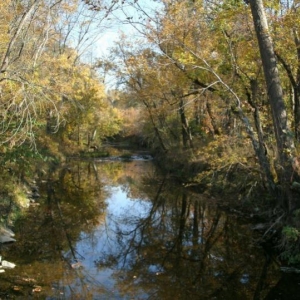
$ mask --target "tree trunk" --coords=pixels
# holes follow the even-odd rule
[[[158,128],[155,123],[153,115],[151,109],[148,104],[144,99],[143,102],[147,108],[148,113],[156,136],[159,142],[160,146],[164,152],[167,152],[167,148],[164,143],[164,141],[160,133]]]
[[[287,75],[292,86],[293,93],[292,98],[293,96],[292,102],[293,106],[294,118],[294,128],[295,138],[299,143],[300,139],[300,40],[298,34],[296,30],[293,30],[294,39],[295,45],[297,50],[296,51],[297,61],[298,63],[296,67],[296,76],[294,76],[293,71],[294,70],[292,70],[294,66],[290,66],[283,58],[279,53],[275,52],[276,56],[286,71]]]
[[[271,167],[270,162],[268,155],[269,155],[265,141],[264,135],[260,120],[259,109],[257,105],[256,105],[258,93],[258,85],[257,80],[253,80],[250,82],[251,86],[251,94],[247,92],[248,98],[248,102],[254,110],[253,115],[258,141],[254,143],[255,147],[254,148],[264,175],[265,175],[266,183],[269,192],[272,196],[276,196],[275,191],[275,184],[273,175],[271,171]]]
[[[297,62],[298,62],[297,66],[296,79],[295,81],[291,81],[293,87],[294,95],[294,107],[295,135],[298,142],[300,141],[300,41],[297,30],[293,30],[294,38],[295,45],[297,50]]]
[[[213,134],[216,135],[220,135],[220,131],[217,125],[216,119],[214,117],[211,106],[210,102],[207,99],[206,104],[206,106],[207,112],[211,122],[211,124],[213,128]]]
[[[182,99],[183,98],[180,98],[179,107],[179,112],[181,121],[182,135],[183,144],[184,148],[187,148],[188,146],[191,148],[193,148],[192,140],[192,136],[188,122],[188,121],[185,114],[184,103]]]
[[[280,165],[277,169],[279,179],[284,195],[280,195],[284,200],[288,200],[288,210],[292,210],[294,207],[294,203],[292,203],[290,192],[290,178],[293,173],[292,164],[292,154],[294,148],[293,143],[287,123],[287,115],[285,105],[283,99],[283,94],[277,67],[276,58],[271,38],[269,32],[268,25],[264,9],[262,0],[250,0],[250,3],[253,20],[259,46],[267,89],[269,102],[271,109],[274,129],[277,146],[278,156]]]

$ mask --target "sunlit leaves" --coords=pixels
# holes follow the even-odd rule
[[[64,124],[73,112],[75,106],[82,114],[87,113],[86,121],[95,124],[99,121],[100,110],[105,111],[104,98],[104,88],[97,75],[92,70],[92,66],[83,62],[82,58],[84,53],[97,39],[101,30],[103,17],[98,17],[96,13],[89,10],[77,0],[65,0],[39,1],[35,0],[25,5],[19,3],[19,1],[1,2],[0,10],[3,16],[0,21],[1,33],[0,63],[1,73],[0,79],[2,100],[0,106],[2,117],[0,131],[2,135],[1,143],[10,143],[11,147],[22,143],[28,139],[34,146],[37,132],[48,123],[47,118],[56,119],[56,124],[52,124],[52,131],[57,131],[59,125]],[[89,102],[95,103],[91,106]]]

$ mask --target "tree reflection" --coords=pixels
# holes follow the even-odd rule
[[[109,254],[103,253],[97,262],[99,269],[108,267],[118,270],[114,275],[118,288],[124,297],[130,295],[142,298],[167,299],[230,299],[252,298],[260,273],[260,268],[263,264],[264,257],[261,251],[252,245],[245,233],[246,226],[238,227],[235,219],[229,217],[215,206],[209,204],[208,200],[179,188],[169,185],[168,180],[163,179],[155,191],[148,181],[144,182],[144,193],[148,195],[149,206],[146,214],[140,216],[130,215],[126,212],[119,218],[114,220],[117,247],[118,251]],[[249,256],[249,248],[254,248],[250,257]]]
[[[225,299],[262,299],[278,277],[273,264],[266,261],[262,250],[253,245],[248,237],[253,235],[249,228],[234,217],[224,213],[206,196],[192,193],[171,182],[168,177],[158,176],[152,164],[140,162],[123,163],[106,161],[102,163],[90,162],[75,162],[59,167],[53,165],[46,177],[40,178],[41,196],[40,205],[31,207],[28,212],[16,225],[17,243],[10,248],[9,255],[18,267],[10,272],[6,282],[2,281],[2,291],[16,285],[21,299],[31,295],[34,284],[42,287],[41,298],[48,296],[58,299]]]
[[[74,265],[85,258],[76,250],[76,243],[81,237],[82,232],[90,232],[95,225],[105,221],[105,206],[104,202],[105,196],[97,176],[92,176],[86,163],[75,163],[62,166],[51,166],[47,175],[42,178],[37,179],[40,190],[41,198],[28,210],[27,214],[19,218],[15,225],[15,230],[17,234],[17,243],[10,246],[8,255],[17,263],[18,268],[9,272],[11,276],[6,285],[2,285],[2,290],[11,289],[12,283],[16,288],[16,293],[23,297],[32,293],[34,285],[39,284],[42,288],[41,295],[50,295],[56,290],[60,293],[64,293],[65,285],[81,277]],[[82,293],[86,289],[82,285]]]

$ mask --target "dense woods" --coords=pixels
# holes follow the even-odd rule
[[[8,183],[13,172],[19,183],[38,171],[31,160],[38,159],[55,161],[95,150],[92,155],[101,155],[97,151],[104,142],[123,140],[151,149],[161,166],[169,172],[170,176],[187,187],[197,187],[217,194],[228,195],[235,200],[230,203],[267,219],[270,225],[266,232],[270,235],[279,229],[283,257],[293,262],[299,262],[298,246],[300,225],[297,219],[300,211],[299,196],[300,189],[298,152],[300,137],[300,1],[225,0],[221,1],[162,0],[158,1],[111,1],[105,2],[93,0],[3,0],[0,5],[1,19],[0,75],[1,113],[0,146],[5,191],[11,188]],[[119,38],[105,57],[97,54],[101,45],[96,41],[117,22],[122,25]]]

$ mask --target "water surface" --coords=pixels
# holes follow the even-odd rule
[[[84,162],[73,162],[54,169],[42,178],[38,178],[41,197],[15,225],[17,243],[2,247],[2,254],[8,260],[16,263],[17,267],[1,275],[0,280],[1,296],[9,295],[12,299],[189,299],[264,299],[280,278],[279,268],[265,254],[262,248],[255,243],[256,238],[249,223],[226,213],[218,208],[214,200],[206,195],[192,193],[158,173],[151,161],[136,160],[129,162],[112,161]]]

